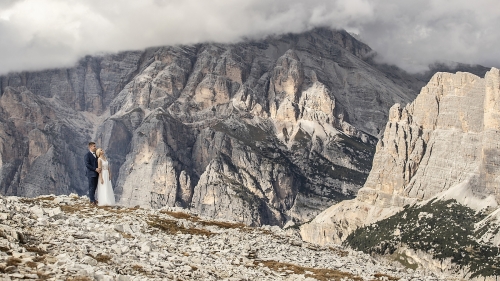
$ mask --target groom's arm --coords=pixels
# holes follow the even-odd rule
[[[84,158],[85,164],[88,170],[89,169],[91,171],[96,171],[96,168],[93,167],[91,162],[90,159],[89,154],[87,153]]]

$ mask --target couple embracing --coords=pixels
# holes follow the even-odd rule
[[[109,169],[109,165],[104,150],[96,148],[95,142],[90,142],[88,145],[89,151],[84,158],[86,169],[86,175],[88,179],[90,204],[94,206],[111,206],[115,204],[115,200],[111,180],[111,173]],[[97,195],[97,201],[95,195]]]

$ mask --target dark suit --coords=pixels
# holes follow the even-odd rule
[[[96,170],[98,166],[98,160],[90,151],[85,154],[85,155],[84,159],[86,168],[86,176],[88,177],[89,189],[89,194],[90,202],[95,202],[95,192],[97,187],[99,174],[96,171]]]

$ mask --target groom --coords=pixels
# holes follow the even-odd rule
[[[86,168],[86,175],[88,179],[90,204],[97,205],[97,201],[95,199],[95,193],[98,183],[98,176],[101,171],[98,167],[98,162],[97,157],[95,153],[97,148],[94,142],[89,142],[88,146],[89,150],[85,155],[84,159]]]

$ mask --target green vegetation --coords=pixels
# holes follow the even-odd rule
[[[415,270],[418,268],[418,264],[415,264],[411,262],[409,257],[404,254],[396,253],[395,253],[390,256],[393,260],[399,261],[397,262],[401,263],[404,266],[411,269]]]
[[[328,269],[305,267],[296,265],[272,260],[261,260],[257,261],[254,261],[254,266],[264,266],[276,272],[278,272],[285,276],[293,274],[302,274],[306,277],[313,278],[320,281],[335,280],[335,281],[348,280],[362,281],[364,279],[349,272],[345,272],[333,269]],[[399,280],[395,278],[396,279],[388,279],[391,280]]]
[[[468,267],[471,273],[470,277],[500,275],[500,252],[498,247],[477,243],[478,238],[484,230],[475,232],[474,224],[485,217],[485,213],[478,213],[471,209],[458,203],[454,200],[446,201],[432,201],[422,206],[414,206],[408,207],[391,217],[365,227],[359,228],[348,236],[344,243],[355,249],[374,254],[393,255],[401,244],[413,250],[420,250],[432,254],[433,258],[440,260],[451,258],[451,261],[461,267]]]

